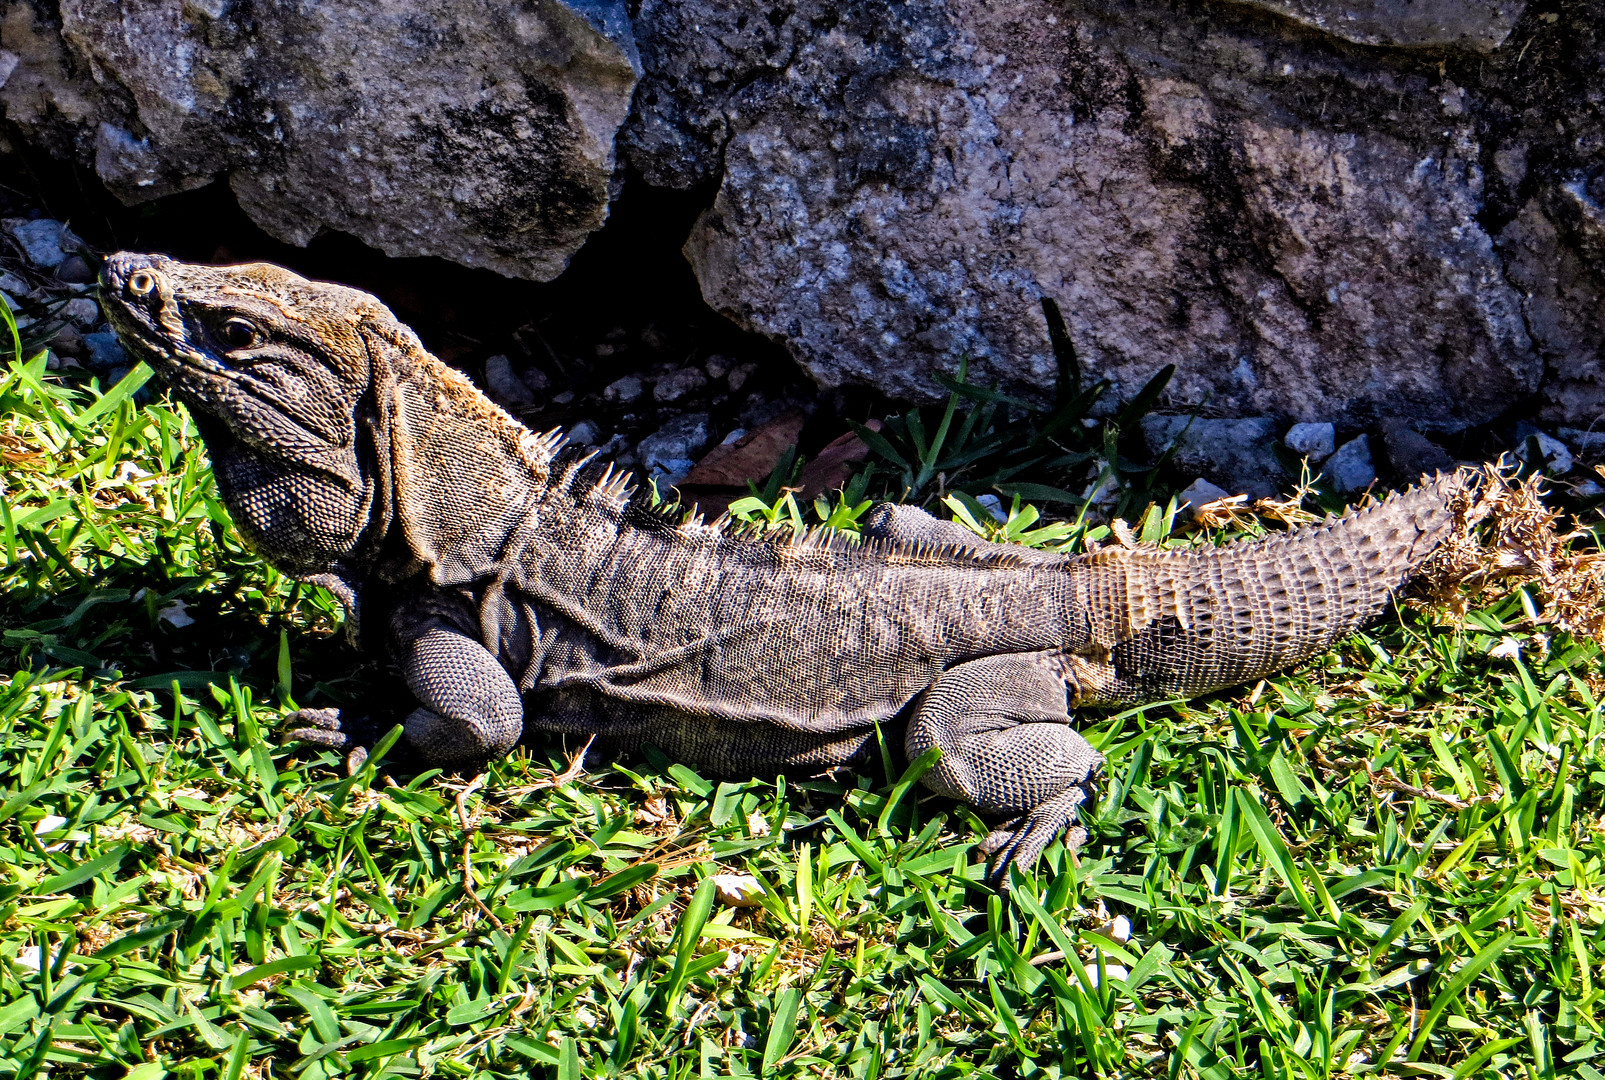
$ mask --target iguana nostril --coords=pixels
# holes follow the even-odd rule
[[[156,282],[155,276],[148,271],[140,270],[130,276],[127,284],[129,291],[136,296],[146,296],[155,288]]]

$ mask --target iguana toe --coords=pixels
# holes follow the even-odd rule
[[[373,744],[378,733],[373,721],[365,715],[352,716],[337,708],[298,710],[287,718],[286,725],[309,724],[314,726],[291,727],[283,736],[283,742],[308,745],[348,753],[348,769],[353,772],[366,760],[367,748]]]

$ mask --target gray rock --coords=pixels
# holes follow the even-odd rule
[[[536,400],[535,395],[519,374],[513,371],[509,358],[505,355],[493,355],[485,360],[485,381],[491,397],[504,407],[513,412],[533,406]]]
[[[689,367],[677,369],[661,377],[656,383],[653,393],[655,400],[664,403],[675,402],[707,386],[707,377],[702,370]]]
[[[12,218],[4,221],[5,231],[16,241],[29,263],[42,269],[54,269],[67,257],[68,249],[75,247],[81,242],[60,222],[49,218],[30,219]]]
[[[751,363],[739,364],[730,370],[726,376],[728,389],[733,393],[740,391],[757,368],[757,364]]]
[[[1416,47],[1457,47],[1481,53],[1490,52],[1505,42],[1527,6],[1525,0],[1241,0],[1251,5],[1268,10],[1345,40],[1364,45]]]
[[[1361,435],[1340,446],[1324,465],[1323,476],[1339,494],[1350,495],[1364,491],[1377,480],[1367,435]]]
[[[1490,420],[1537,387],[1544,372],[1484,222],[1482,97],[1375,57],[1352,56],[1279,22],[1234,20],[1217,4],[1179,11],[1072,0],[914,0],[906,4],[804,2],[784,11],[746,1],[644,0],[636,23],[646,72],[623,143],[628,160],[656,182],[686,186],[718,176],[720,192],[684,247],[710,303],[746,327],[783,342],[821,385],[866,384],[902,398],[939,399],[947,393],[935,377],[968,354],[973,378],[1045,399],[1056,377],[1038,298],[1059,300],[1084,369],[1129,398],[1167,361],[1179,365],[1171,394],[1239,414],[1363,424],[1390,412],[1445,430]],[[1404,0],[1373,0],[1368,35],[1391,42],[1452,40],[1483,49],[1505,32],[1521,5],[1453,12],[1453,0],[1421,0],[1444,30],[1417,27]],[[1305,25],[1337,4],[1308,0]],[[1317,100],[1347,102],[1340,111],[1314,109]]]
[[[727,356],[719,354],[712,354],[704,361],[704,370],[709,378],[716,380],[725,378],[734,367],[733,361]]]
[[[1605,430],[1583,429],[1562,427],[1557,429],[1557,436],[1570,446],[1585,453],[1597,452],[1605,449]]]
[[[1009,517],[1008,511],[1003,505],[999,496],[988,493],[977,496],[976,500],[988,513],[992,518],[1000,524],[1007,524]]]
[[[603,392],[603,397],[605,401],[622,404],[629,404],[639,399],[645,390],[641,379],[633,375],[627,375],[608,385]]]
[[[103,372],[118,368],[129,366],[131,362],[114,332],[105,331],[83,335],[83,340],[87,353],[85,364],[92,370]]]
[[[1230,493],[1200,477],[1176,496],[1178,505],[1190,506],[1195,513],[1206,504],[1230,497]]]
[[[1294,424],[1283,438],[1284,444],[1295,453],[1308,458],[1314,463],[1319,463],[1331,455],[1335,449],[1335,429],[1333,423],[1310,423]]]
[[[1547,366],[1540,417],[1545,422],[1579,429],[1605,423],[1605,289],[1598,266],[1592,266],[1584,254],[1591,245],[1567,236],[1552,222],[1538,199],[1530,199],[1499,237],[1508,277],[1523,292],[1523,310],[1537,349]]]
[[[554,0],[532,5],[465,5],[437,0],[384,7],[352,0],[265,6],[209,0],[59,0],[58,4],[10,5],[4,20],[6,45],[20,61],[0,92],[8,120],[40,141],[61,145],[89,161],[114,194],[130,204],[226,178],[252,220],[280,239],[303,245],[325,228],[347,232],[392,255],[434,255],[520,277],[549,280],[606,215],[615,180],[614,136],[627,115],[639,68],[624,0]]]
[[[674,419],[640,442],[635,453],[649,474],[660,474],[674,477],[673,483],[689,472],[693,461],[707,446],[710,440],[709,417],[707,413],[694,413]]]
[[[75,326],[84,329],[94,326],[100,320],[100,309],[94,300],[81,297],[70,300],[64,305],[63,314]]]
[[[1457,465],[1453,456],[1399,419],[1391,418],[1379,424],[1384,454],[1394,479],[1400,483],[1409,484],[1416,482],[1422,475],[1451,470]]]
[[[31,289],[27,282],[15,274],[3,271],[0,275],[0,290],[15,300],[27,296]]]
[[[71,284],[88,284],[94,281],[95,275],[88,262],[83,256],[76,254],[69,254],[55,269],[54,273],[58,281]]]
[[[1515,452],[1524,462],[1531,464],[1531,442],[1536,441],[1539,454],[1543,457],[1542,467],[1545,471],[1554,475],[1563,475],[1571,471],[1574,461],[1571,450],[1565,443],[1546,433],[1540,431],[1532,433],[1518,442]]]
[[[568,429],[567,435],[570,442],[578,446],[596,446],[602,441],[600,430],[597,425],[588,420],[582,420]]]
[[[1193,418],[1182,416],[1149,415],[1143,418],[1142,427],[1150,452],[1156,456],[1175,446],[1172,463],[1183,472],[1198,473],[1233,494],[1247,494],[1255,498],[1273,495],[1285,485],[1286,473],[1275,453],[1277,421],[1269,417],[1241,419]]]

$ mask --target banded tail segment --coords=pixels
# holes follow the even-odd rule
[[[1451,502],[1472,481],[1462,473],[1442,475],[1380,503],[1287,533],[1213,549],[1104,551],[1076,560],[1076,596],[1091,621],[1092,646],[1070,661],[1083,703],[1124,703],[1192,696],[1261,678],[1321,653],[1380,613],[1396,593],[1462,523]]]

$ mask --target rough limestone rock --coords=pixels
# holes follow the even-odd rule
[[[990,0],[807,2],[785,9],[701,0],[643,0],[635,25],[646,71],[623,142],[625,158],[655,183],[683,186],[718,179],[718,197],[685,246],[710,302],[740,322],[783,342],[822,384],[871,383],[903,397],[941,397],[934,375],[969,355],[972,373],[1044,395],[1054,375],[1038,298],[1058,299],[1084,366],[1128,397],[1167,361],[1178,363],[1170,403],[1352,426],[1397,414],[1435,431],[1488,421],[1538,389],[1546,369],[1491,231],[1506,225],[1517,187],[1560,188],[1550,175],[1527,177],[1529,152],[1542,143],[1546,162],[1589,155],[1571,129],[1595,130],[1598,110],[1545,71],[1594,69],[1593,37],[1526,12],[1525,4],[1452,0],[1271,0],[1256,4]],[[1580,233],[1605,223],[1574,191],[1551,199],[1575,204]]]
[[[6,119],[46,145],[89,159],[109,189],[130,204],[226,178],[251,218],[275,236],[302,245],[324,228],[348,232],[392,255],[435,255],[515,276],[552,278],[606,215],[615,175],[614,144],[639,72],[623,0],[541,0],[521,5],[479,5],[430,0],[406,4],[332,0],[311,4],[248,4],[217,0],[60,0],[59,6],[14,1],[0,10],[5,50],[16,61],[0,89]]]
[[[1434,47],[1461,47],[1480,52],[1489,52],[1506,42],[1527,5],[1524,0],[1509,3],[1502,0],[1320,0],[1242,0],[1248,3],[1352,42],[1367,45]]]
[[[1165,407],[1371,430],[1391,416],[1430,437],[1538,405],[1545,426],[1590,429],[1605,419],[1605,0],[1194,0],[802,0],[786,6],[735,0],[534,0],[521,6],[339,1],[270,5],[231,0],[0,0],[0,99],[5,136],[90,163],[115,193],[134,201],[227,178],[250,213],[274,234],[303,243],[322,228],[342,229],[394,254],[436,254],[521,277],[549,278],[600,221],[623,168],[650,184],[712,193],[684,248],[713,306],[782,343],[824,386],[857,383],[910,399],[937,399],[965,355],[974,377],[1047,402],[1055,373],[1039,299],[1058,299],[1085,372],[1127,399],[1167,362],[1178,366]]]

